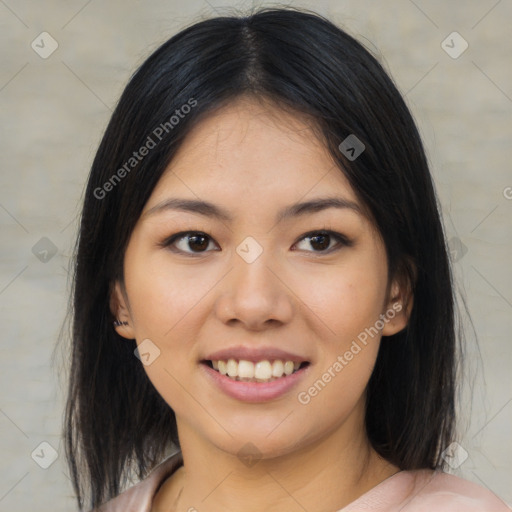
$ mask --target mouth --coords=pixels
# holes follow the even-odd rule
[[[300,371],[310,365],[310,361],[295,361],[283,359],[265,359],[257,361],[251,361],[244,359],[230,358],[226,359],[202,360],[201,363],[220,374],[234,381],[254,383],[267,383],[282,379]]]

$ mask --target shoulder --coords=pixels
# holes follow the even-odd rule
[[[422,470],[406,472],[414,476],[415,482],[409,497],[404,504],[403,512],[430,512],[434,510],[438,512],[512,512],[511,508],[492,492],[483,486],[453,475],[439,471],[431,471]]]
[[[165,479],[178,469],[182,465],[183,461],[181,452],[177,452],[163,461],[150,472],[147,477],[91,512],[149,512],[154,496]]]

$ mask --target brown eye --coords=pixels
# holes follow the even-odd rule
[[[169,237],[158,245],[168,248],[173,252],[191,255],[198,255],[209,252],[208,248],[211,242],[214,243],[212,238],[204,232],[188,231],[177,233]],[[339,233],[328,230],[323,230],[306,233],[294,246],[307,239],[309,245],[313,250],[307,248],[299,250],[322,254],[327,254],[337,250],[344,246],[350,246],[354,243],[343,235]]]
[[[193,248],[197,249],[201,252],[207,249],[207,248],[209,244],[207,237],[202,235],[194,235],[189,238],[188,245],[189,248]]]
[[[308,252],[314,252],[327,253],[342,247],[345,246],[351,246],[352,242],[343,235],[329,230],[322,230],[308,233],[301,238],[299,242],[304,240],[308,240],[308,244],[315,250]],[[330,246],[332,241],[336,241],[337,245]]]
[[[207,234],[200,232],[195,232],[192,231],[188,232],[181,232],[174,235],[164,241],[160,246],[168,247],[175,252],[181,252],[191,254],[198,254],[204,252],[208,252],[207,249],[211,240],[211,239]]]
[[[328,248],[331,240],[330,235],[328,235],[321,234],[310,238],[312,247],[316,250],[318,250],[322,251]]]

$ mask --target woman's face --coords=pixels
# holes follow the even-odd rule
[[[250,445],[263,457],[289,453],[336,433],[347,438],[364,431],[364,392],[377,356],[381,335],[395,334],[405,326],[406,320],[400,304],[400,290],[387,280],[387,261],[384,245],[373,225],[362,213],[362,206],[341,172],[301,118],[241,98],[195,126],[155,188],[133,232],[126,251],[124,264],[126,296],[117,283],[111,306],[116,317],[130,324],[116,329],[123,337],[136,339],[147,376],[176,414],[180,435],[187,430],[220,449],[234,454]]]

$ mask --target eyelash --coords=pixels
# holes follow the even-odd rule
[[[353,245],[353,241],[350,240],[342,234],[328,229],[319,229],[321,230],[311,231],[304,234],[293,244],[295,245],[305,239],[309,239],[314,238],[315,235],[328,236],[337,241],[338,245],[323,251],[306,251],[320,254],[318,255],[330,254],[344,247],[349,247]],[[212,251],[189,252],[174,248],[170,248],[175,242],[187,238],[187,235],[199,236],[208,238],[210,241],[214,241],[212,237],[205,233],[200,231],[183,231],[169,236],[162,242],[158,244],[161,247],[170,249],[172,252],[184,254],[193,257],[201,256],[203,254]]]

